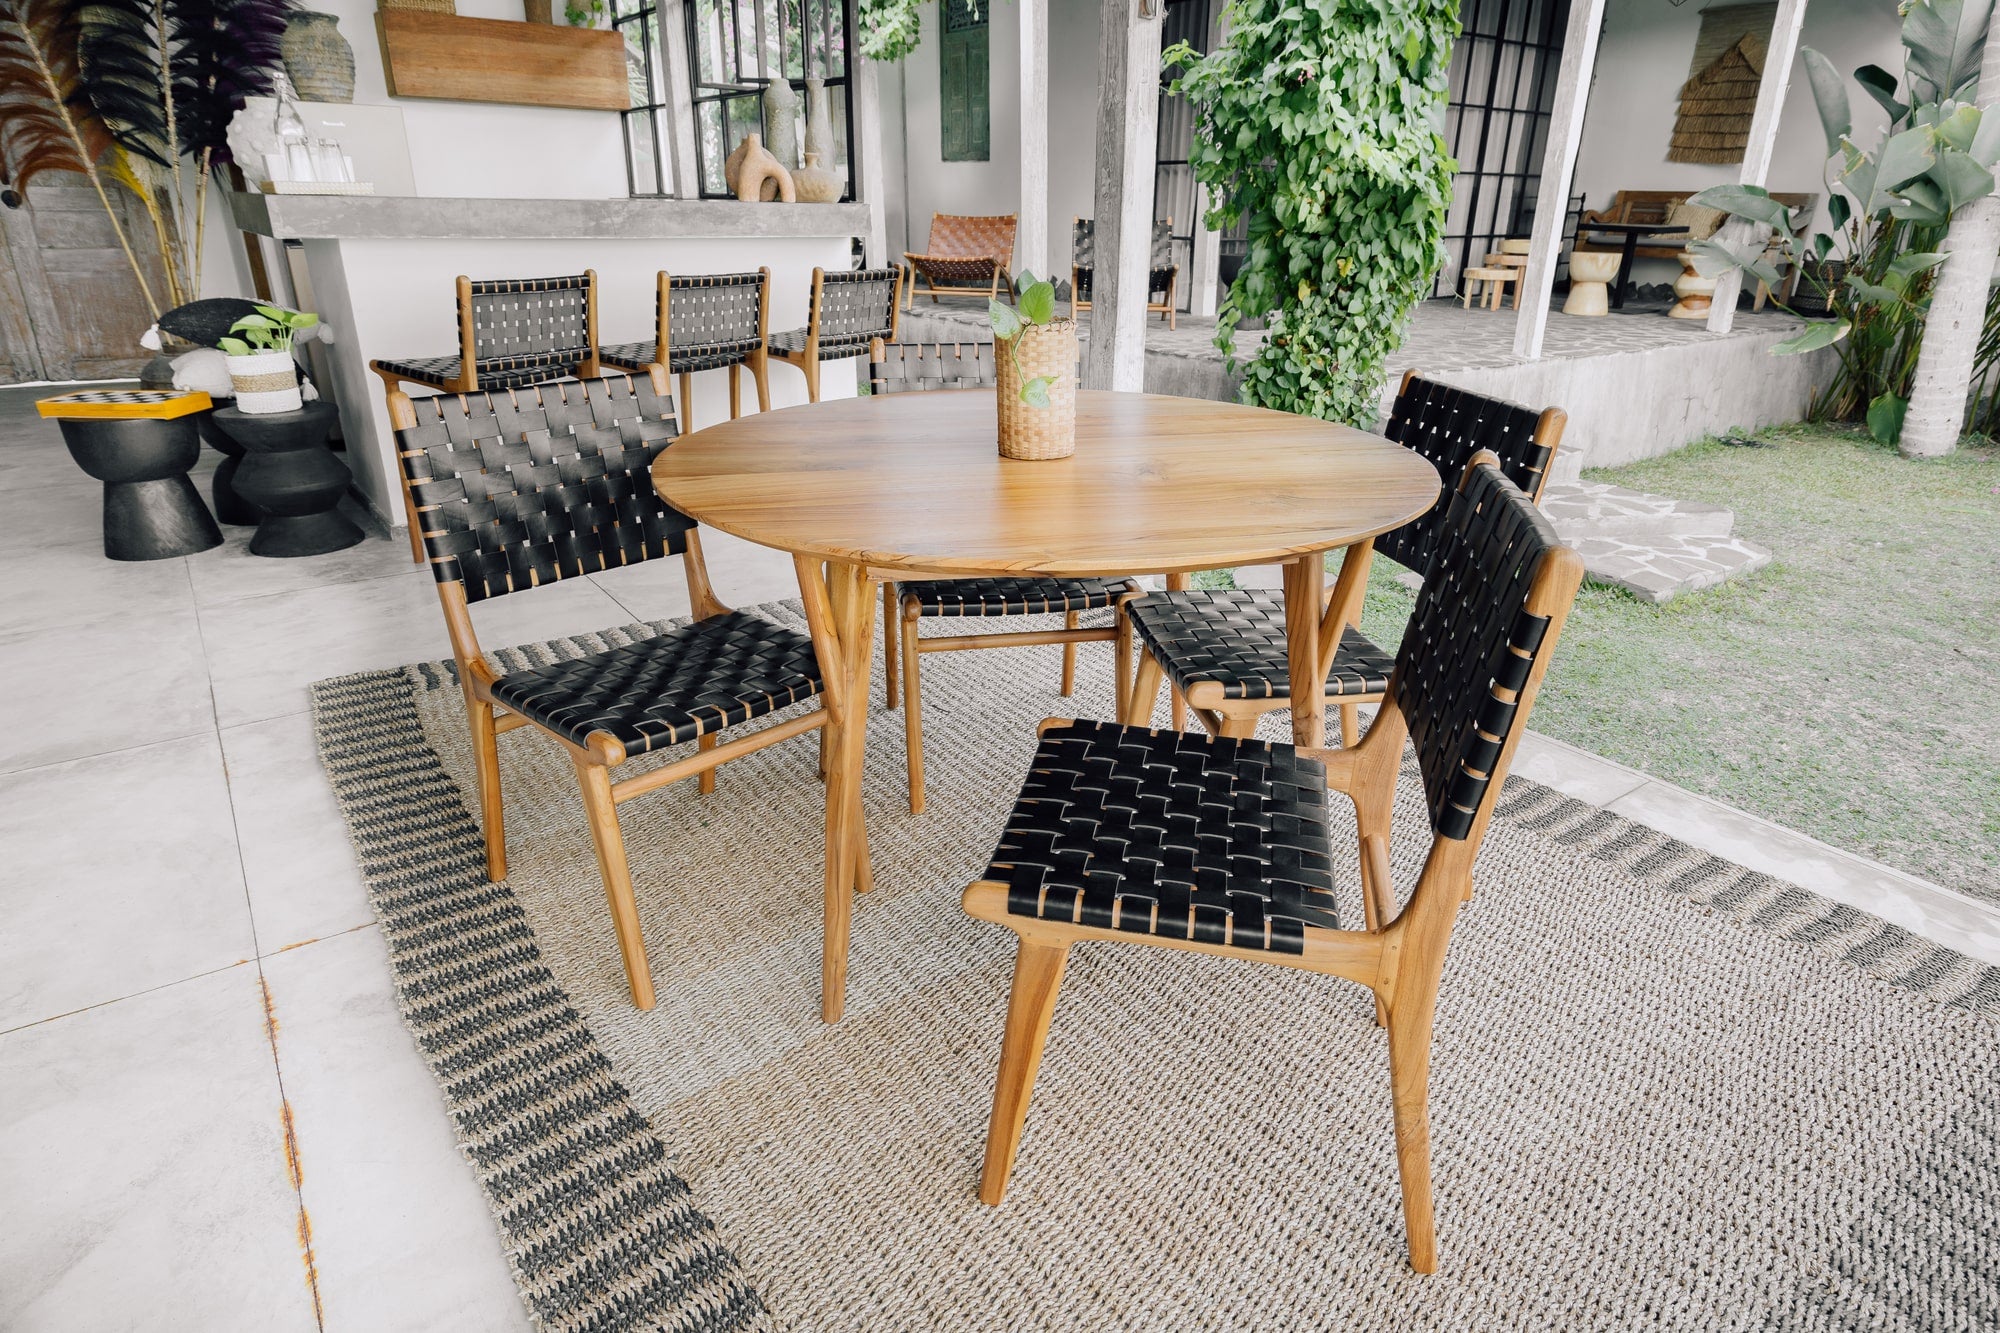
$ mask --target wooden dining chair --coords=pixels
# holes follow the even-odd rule
[[[1152,235],[1146,311],[1160,314],[1171,330],[1177,326],[1177,293],[1179,266],[1175,256],[1175,243],[1172,233],[1172,217],[1155,221]],[[1093,219],[1077,217],[1073,221],[1071,295],[1072,313],[1081,312],[1091,308],[1095,261],[1095,232]]]
[[[594,269],[581,274],[546,278],[473,280],[462,274],[456,280],[459,352],[454,356],[370,360],[370,369],[384,380],[385,392],[393,398],[409,382],[451,394],[514,388],[567,378],[597,377],[597,279]],[[406,485],[403,496],[414,562],[425,559]]]
[[[1024,576],[941,579],[883,583],[884,650],[888,708],[904,705],[909,808],[914,815],[924,812],[925,802],[920,661],[923,654],[1062,643],[1063,653],[1060,693],[1068,697],[1074,690],[1077,643],[1113,642],[1117,682],[1126,681],[1131,669],[1130,627],[1116,609],[1145,592],[1136,579]],[[870,353],[870,393],[879,394],[954,388],[991,388],[997,383],[993,343],[903,344],[874,341]],[[1064,628],[924,637],[918,632],[923,618],[1020,616],[1061,613]],[[1082,627],[1082,611],[1111,608],[1114,623],[1103,627]]]
[[[895,341],[899,327],[900,307],[899,296],[905,272],[898,266],[884,269],[833,272],[814,268],[807,327],[769,335],[769,356],[798,368],[805,376],[809,402],[819,402],[820,365],[826,361],[866,357],[874,340]]]
[[[631,994],[640,1010],[654,1007],[654,991],[616,807],[688,776],[710,792],[716,766],[827,725],[829,711],[821,706],[723,743],[719,733],[822,693],[823,667],[808,636],[720,603],[710,586],[695,521],[667,505],[653,490],[649,465],[678,433],[665,370],[656,365],[646,374],[413,399],[392,390],[389,411],[451,642],[471,730],[489,880],[508,874],[496,734],[529,727],[562,744],[574,764]],[[612,649],[500,674],[482,656],[469,605],[599,571],[678,554],[683,560],[695,623]],[[615,781],[611,772],[631,759],[693,742],[695,750],[648,771]],[[826,948],[846,957],[846,902],[829,892]]]
[[[966,296],[994,299],[1004,295],[1012,300],[1012,280],[1010,271],[1017,231],[1016,215],[970,216],[936,213],[933,217],[924,253],[904,252],[904,258],[912,272],[909,288],[909,306],[913,312],[916,298],[916,278],[921,275],[934,305],[943,296]]]
[[[1125,608],[1139,640],[1138,671],[1120,721],[1140,726],[1151,718],[1163,675],[1184,698],[1189,710],[1216,736],[1249,737],[1265,713],[1290,707],[1290,675],[1282,596],[1274,590],[1157,592]],[[1438,383],[1407,372],[1384,434],[1429,459],[1443,476],[1455,476],[1480,450],[1492,452],[1513,483],[1538,503],[1563,433],[1567,415],[1557,408],[1536,411]],[[1427,568],[1447,510],[1448,493],[1431,510],[1399,528],[1348,549],[1321,622],[1319,649],[1327,696],[1339,705],[1343,744],[1356,744],[1360,706],[1382,700],[1393,659],[1357,628],[1373,554],[1379,551],[1421,575]]]
[[[760,412],[770,410],[767,349],[770,270],[766,266],[754,272],[707,275],[657,275],[655,339],[600,348],[599,359],[603,366],[637,374],[658,363],[677,377],[679,418],[691,422],[691,377],[698,372],[727,368],[731,420],[741,415],[741,372],[747,367],[753,380]]]
[[[1328,750],[1093,722],[1049,721],[985,876],[965,890],[964,910],[1018,934],[1017,954],[979,1191],[982,1201],[998,1206],[1006,1191],[1069,948],[1079,942],[1145,944],[1338,975],[1371,989],[1387,1036],[1394,1122],[1410,1263],[1421,1274],[1436,1271],[1427,1094],[1433,1015],[1446,949],[1480,844],[1581,578],[1581,562],[1488,452],[1469,463],[1434,535],[1435,556],[1398,652],[1379,716],[1358,747]],[[1399,907],[1388,854],[1392,815],[1405,741],[1414,742],[1431,826],[1431,848],[1413,889]],[[1343,929],[1336,908],[1328,820],[1328,790],[1347,795],[1356,812],[1365,929]],[[1305,1025],[1300,1056],[1310,1057],[1313,1014],[1294,1014],[1286,1021]]]

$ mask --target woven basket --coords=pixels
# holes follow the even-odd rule
[[[1001,456],[1021,460],[1046,460],[1070,457],[1075,451],[1075,424],[1079,344],[1074,320],[1060,319],[1046,325],[1024,325],[1016,340],[996,338],[998,443]],[[1035,407],[1021,400],[1020,389],[1022,381],[1044,375],[1055,377],[1048,391],[1049,407]],[[1018,350],[1010,345],[1018,340]]]
[[[382,9],[401,9],[416,10],[446,14],[455,14],[455,0],[378,0],[378,7]]]

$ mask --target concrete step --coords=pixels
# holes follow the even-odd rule
[[[1572,545],[1585,538],[1604,537],[1638,544],[1662,537],[1726,538],[1733,531],[1733,513],[1720,506],[1651,494],[1604,483],[1550,481],[1539,503],[1563,539]]]
[[[1623,588],[1645,602],[1659,604],[1679,595],[1711,587],[1731,578],[1760,569],[1772,561],[1771,551],[1739,537],[1663,536],[1640,543],[1593,535],[1579,540],[1564,540],[1583,556],[1588,581]]]

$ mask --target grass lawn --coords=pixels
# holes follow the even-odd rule
[[[1852,431],[1792,426],[1762,434],[1763,449],[1703,442],[1666,457],[1585,477],[1733,509],[1738,534],[1774,550],[1774,563],[1754,575],[1655,607],[1613,590],[1585,585],[1531,723],[1543,732],[1826,841],[1987,900],[2000,902],[2000,450],[1969,450],[1938,461],[1912,462]],[[1413,601],[1384,562],[1371,582],[1363,626],[1379,643],[1396,643]]]

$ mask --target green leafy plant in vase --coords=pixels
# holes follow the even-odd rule
[[[1004,457],[1027,460],[1044,460],[1069,457],[1075,450],[1075,417],[1079,344],[1074,319],[1056,317],[1053,284],[1025,272],[1020,277],[1016,302],[1011,306],[996,299],[989,299],[989,321],[995,337],[999,450]]]
[[[230,335],[217,339],[217,347],[226,355],[238,409],[248,414],[269,414],[300,410],[302,400],[293,353],[294,336],[300,331],[317,325],[318,315],[259,304],[252,314],[241,317],[231,326]]]

